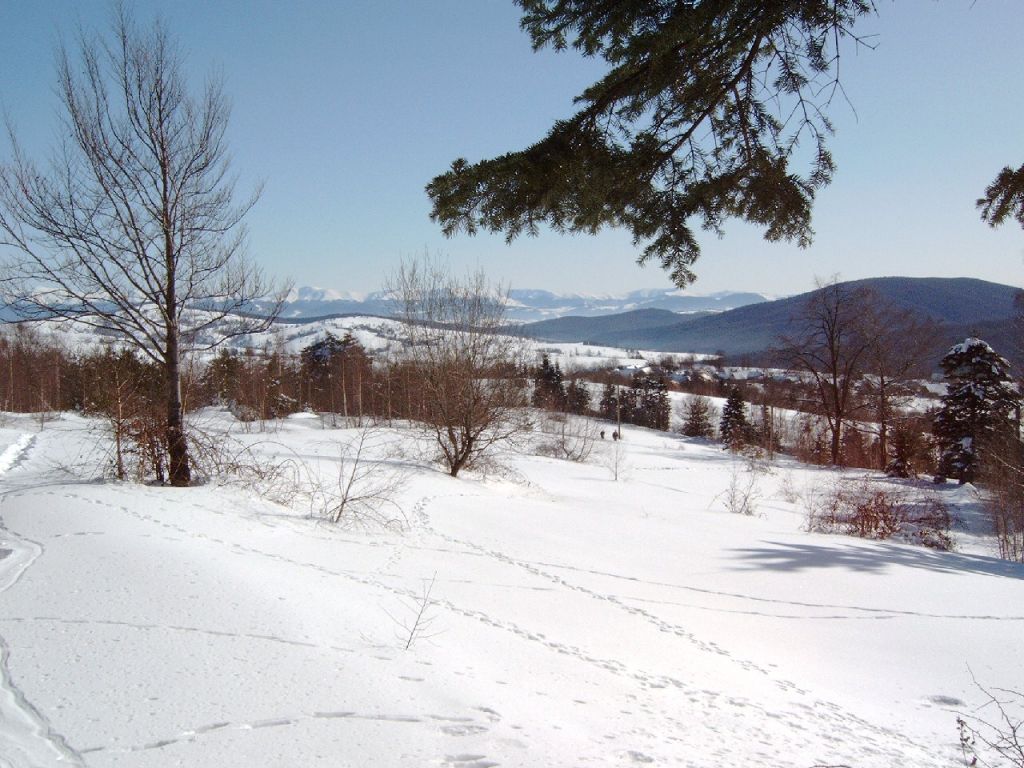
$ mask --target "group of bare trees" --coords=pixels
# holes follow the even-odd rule
[[[228,407],[241,421],[265,427],[265,422],[304,410],[322,414],[327,426],[358,426],[402,422],[423,429],[444,469],[453,475],[476,465],[502,443],[529,428],[526,372],[518,340],[495,332],[505,310],[500,295],[487,291],[481,274],[463,281],[435,267],[416,265],[399,274],[409,314],[403,346],[374,358],[351,333],[339,338],[328,333],[295,353],[278,344],[261,350],[221,350],[209,360],[189,358],[180,380],[183,413],[214,404]],[[0,331],[0,406],[1,410],[40,413],[75,411],[104,418],[110,424],[114,447],[112,462],[117,477],[143,476],[163,482],[170,481],[170,453],[163,424],[164,372],[160,366],[121,343],[98,349],[68,350],[59,344],[60,334],[48,334],[27,324],[12,324]],[[126,471],[129,464],[139,472]]]
[[[926,374],[933,362],[928,359],[934,334],[933,324],[893,305],[875,292],[859,286],[833,281],[813,292],[797,322],[798,332],[784,339],[782,353],[807,386],[801,410],[819,415],[824,421],[828,437],[828,460],[835,465],[844,464],[844,440],[868,433],[875,439],[875,460],[877,468],[884,468],[891,458],[891,436],[900,419],[899,405],[910,395],[910,383]]]
[[[140,29],[124,5],[118,5],[110,34],[94,38],[82,33],[75,53],[59,49],[57,90],[61,101],[63,136],[48,165],[29,159],[11,129],[11,158],[0,166],[0,284],[6,309],[24,319],[75,323],[119,340],[158,374],[162,395],[127,398],[127,381],[107,380],[114,394],[76,404],[115,414],[145,410],[162,401],[161,453],[155,474],[175,485],[189,485],[193,471],[185,422],[187,387],[202,384],[221,398],[246,407],[248,415],[275,416],[304,406],[336,413],[402,415],[429,426],[447,469],[454,475],[522,427],[517,412],[525,394],[509,337],[493,334],[504,310],[500,295],[487,294],[480,275],[464,283],[429,268],[402,268],[394,285],[410,330],[406,352],[379,376],[358,344],[330,338],[307,350],[297,365],[279,350],[263,356],[218,355],[201,377],[189,377],[184,367],[200,353],[232,337],[266,329],[284,298],[244,256],[243,218],[258,198],[258,191],[236,203],[225,143],[229,109],[219,81],[210,79],[197,97],[189,92],[178,47],[160,21]],[[42,410],[68,405],[61,391],[61,356],[42,356],[17,333],[2,340],[8,378],[2,390],[4,408]],[[271,296],[271,311],[260,318],[245,313],[255,299]]]

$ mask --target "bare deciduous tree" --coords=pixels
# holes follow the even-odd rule
[[[934,322],[917,316],[909,310],[901,310],[874,292],[869,292],[859,314],[863,334],[868,342],[865,367],[869,375],[864,378],[864,393],[876,424],[878,468],[885,469],[889,460],[889,436],[896,420],[901,404],[906,402],[910,394],[909,384],[914,376],[925,374],[924,364],[937,330]]]
[[[1000,557],[1017,562],[1024,562],[1024,445],[1021,441],[1019,427],[1005,427],[981,444],[981,479],[983,483],[985,507],[989,514],[998,543]]]
[[[865,290],[833,280],[812,293],[801,317],[798,336],[784,340],[786,352],[796,370],[806,375],[813,387],[816,405],[826,422],[829,434],[829,456],[832,464],[839,465],[842,459],[842,441],[844,430],[863,405],[858,396],[857,389],[871,344],[871,338],[862,331],[861,315],[869,297]]]
[[[10,129],[13,158],[0,168],[0,244],[8,247],[1,280],[7,301],[25,317],[72,320],[123,338],[163,369],[166,393],[166,430],[170,482],[186,486],[190,480],[189,450],[184,432],[181,387],[181,361],[188,351],[209,347],[223,338],[260,329],[268,321],[242,318],[235,313],[253,299],[271,292],[261,273],[244,259],[242,218],[255,202],[258,193],[235,205],[225,140],[229,109],[219,81],[211,80],[197,99],[188,93],[178,47],[159,21],[142,31],[123,7],[118,8],[109,39],[89,38],[82,32],[77,57],[60,50],[57,89],[61,100],[63,140],[44,169],[28,159]]]
[[[483,273],[478,271],[461,280],[437,264],[425,262],[404,263],[387,288],[403,315],[407,337],[405,356],[417,391],[419,403],[410,416],[425,425],[441,454],[441,461],[452,477],[481,460],[491,449],[530,428],[530,421],[524,409],[527,404],[521,339],[505,333],[505,293],[490,285]]]
[[[364,425],[358,429],[350,442],[340,444],[337,472],[333,482],[315,483],[310,506],[333,523],[401,529],[404,524],[404,515],[395,498],[406,482],[407,472],[401,465],[388,459],[381,430],[371,425]],[[388,507],[393,511],[391,516],[387,512]]]
[[[593,419],[566,414],[548,414],[542,421],[540,427],[544,435],[543,441],[538,447],[538,453],[567,461],[584,463],[590,458],[601,432],[599,425]]]

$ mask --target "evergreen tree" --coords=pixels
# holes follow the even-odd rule
[[[947,392],[942,398],[942,406],[935,420],[933,429],[939,445],[940,454],[937,478],[956,478],[960,483],[973,482],[978,473],[983,444],[1012,428],[1019,419],[1020,396],[1010,379],[1007,361],[996,353],[986,342],[976,338],[969,338],[950,349],[940,363],[946,379]]]
[[[642,374],[634,376],[629,392],[631,404],[629,421],[640,426],[663,430],[668,430],[670,417],[670,405],[667,393],[667,386],[663,378]],[[624,414],[623,421],[627,420]]]
[[[637,419],[638,402],[637,389],[633,386],[628,387],[618,387],[617,392],[619,411],[619,420],[623,423],[628,423],[635,424],[639,423]]]
[[[637,243],[647,243],[639,260],[659,262],[681,287],[695,279],[690,267],[701,251],[693,223],[717,232],[730,217],[763,226],[768,240],[790,239],[806,246],[811,236],[811,208],[816,192],[831,180],[834,165],[825,141],[832,130],[826,113],[832,92],[820,85],[835,76],[841,41],[849,38],[857,19],[873,10],[872,0],[766,0],[734,2],[517,0],[524,11],[521,25],[531,36],[535,48],[573,49],[606,62],[609,70],[577,98],[577,114],[556,122],[546,137],[524,149],[472,164],[461,158],[428,185],[433,217],[448,235],[481,230],[505,233],[508,238],[535,231],[544,221],[558,231],[593,233],[605,226],[627,227]],[[794,167],[806,157],[809,168]]]
[[[223,403],[237,400],[243,367],[243,363],[238,355],[222,347],[214,358],[209,364],[204,373],[203,382],[211,398]]]
[[[689,397],[686,401],[684,407],[684,417],[683,434],[690,437],[711,438],[715,432],[712,420],[712,404],[708,398],[698,395]]]
[[[615,393],[615,386],[610,382],[606,382],[604,386],[601,390],[601,398],[597,405],[597,410],[602,419],[615,420],[615,411],[618,405],[618,399]]]
[[[695,279],[691,267],[701,251],[694,223],[721,234],[725,220],[735,217],[764,228],[767,240],[788,239],[806,247],[812,237],[811,214],[816,194],[831,181],[835,167],[826,141],[833,130],[828,114],[839,85],[839,63],[843,47],[864,43],[855,30],[859,19],[875,12],[875,0],[619,0],[612,2],[573,0],[516,0],[524,12],[519,25],[530,34],[534,49],[574,50],[608,65],[603,75],[576,98],[577,113],[555,122],[546,136],[524,148],[474,163],[460,158],[426,187],[433,206],[431,216],[446,233],[502,232],[510,240],[523,233],[536,234],[542,222],[561,232],[594,233],[606,226],[627,228],[637,244],[646,244],[639,260],[659,262],[681,287]],[[1010,218],[1024,225],[1024,167],[1005,167],[977,202],[984,220],[996,225]]]
[[[722,440],[730,447],[739,447],[745,443],[749,432],[749,425],[746,412],[746,403],[739,389],[734,386],[730,391],[723,409],[719,429]]]
[[[548,355],[544,353],[542,357],[541,365],[535,370],[532,403],[535,407],[551,410],[564,410],[566,406],[566,392],[563,374],[558,363],[552,364]]]
[[[887,453],[888,459],[884,469],[887,476],[904,478],[915,477],[925,466],[928,460],[928,449],[924,432],[926,428],[920,422],[921,417],[903,417],[894,423],[890,436]]]
[[[575,379],[571,380],[566,388],[566,408],[568,412],[577,415],[583,415],[589,412],[591,401],[591,394],[585,383],[582,383]]]
[[[609,382],[604,385],[601,398],[599,402],[599,412],[601,417],[612,421],[616,421],[618,416],[618,409],[619,401],[617,388]]]
[[[301,378],[307,389],[308,402],[314,409],[333,413],[342,412],[346,417],[352,412],[361,413],[362,390],[372,384],[372,370],[369,358],[360,342],[348,331],[341,339],[328,331],[323,338],[300,350]]]

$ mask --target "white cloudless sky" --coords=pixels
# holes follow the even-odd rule
[[[658,266],[636,267],[637,249],[626,232],[609,230],[595,236],[566,236],[547,231],[506,244],[502,236],[444,238],[431,220],[424,186],[459,156],[472,161],[523,148],[543,136],[554,120],[573,113],[572,98],[603,72],[602,62],[570,53],[532,52],[513,0],[181,1],[129,3],[143,25],[159,13],[180,42],[195,89],[210,72],[221,73],[234,108],[228,138],[241,194],[262,181],[265,192],[248,219],[250,255],[270,272],[302,284],[355,292],[375,291],[401,259],[428,253],[446,257],[455,269],[482,267],[492,279],[520,288],[544,288],[564,292],[611,293],[670,284]],[[875,50],[844,48],[840,75],[851,104],[837,99],[830,114],[838,131],[831,144],[838,167],[835,182],[819,194],[814,214],[815,242],[809,249],[765,242],[758,229],[730,221],[724,239],[706,232],[694,293],[744,289],[782,295],[811,289],[816,276],[850,279],[882,275],[967,276],[1015,285],[1024,285],[1024,230],[1012,223],[995,230],[980,222],[973,202],[1001,167],[1024,162],[1024,88],[1020,40],[1024,27],[1022,0],[878,0],[878,16],[864,19],[858,31],[870,36]],[[32,154],[43,158],[59,134],[53,50],[62,38],[73,46],[77,27],[103,31],[111,16],[108,0],[5,0],[0,6],[0,105]]]

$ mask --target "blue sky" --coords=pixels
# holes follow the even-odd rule
[[[601,63],[568,53],[532,52],[512,0],[205,1],[151,2],[133,3],[139,20],[146,23],[158,8],[183,47],[196,86],[209,71],[222,72],[233,107],[229,139],[241,192],[262,181],[265,192],[248,219],[251,256],[270,272],[309,285],[359,292],[376,290],[400,260],[427,252],[447,258],[456,269],[481,266],[491,278],[518,287],[596,293],[669,286],[660,268],[635,266],[636,249],[623,231],[573,237],[547,232],[506,245],[502,236],[444,238],[430,220],[424,185],[460,155],[472,161],[524,147],[544,135],[553,120],[572,113],[572,98],[602,72]],[[810,289],[816,276],[850,279],[880,275],[969,276],[1016,285],[1024,285],[1024,232],[1014,224],[993,230],[979,221],[973,201],[1002,166],[1024,162],[1024,86],[1020,74],[1024,4],[1017,0],[879,0],[879,17],[865,20],[860,31],[875,35],[876,51],[845,51],[841,76],[854,109],[841,101],[834,104],[836,181],[819,195],[813,224],[818,236],[810,249],[766,243],[757,229],[729,221],[724,239],[705,233],[695,293],[734,289],[786,295]],[[110,16],[107,0],[6,0],[0,7],[0,102],[32,153],[42,155],[55,140],[58,103],[53,93],[55,44],[63,37],[72,40],[77,23],[102,29]]]

